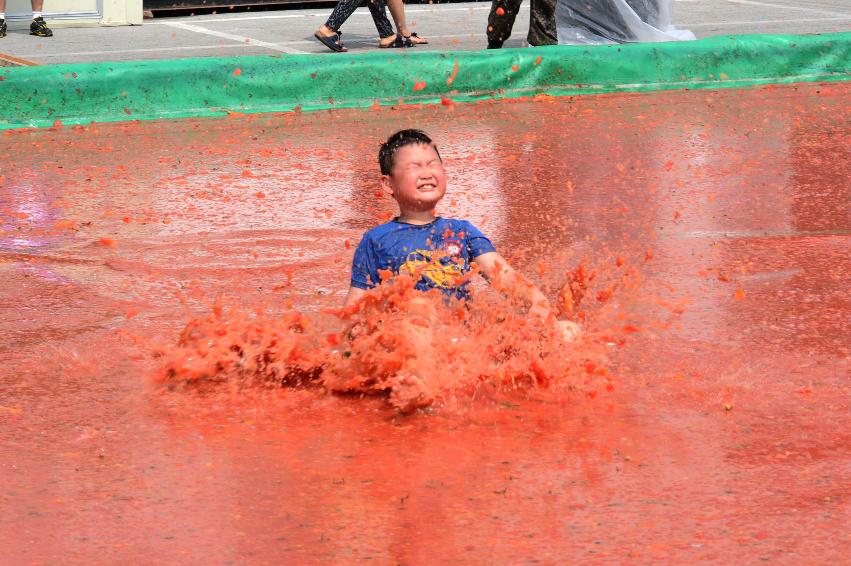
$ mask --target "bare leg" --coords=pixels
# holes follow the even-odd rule
[[[43,8],[43,0],[31,0],[31,6],[33,11],[36,12],[41,12]],[[0,6],[0,10],[1,12],[3,7],[1,4]],[[2,1],[5,3],[5,0]]]
[[[410,35],[410,31],[407,26],[404,8],[403,0],[387,0],[387,5],[395,24],[397,32],[406,36]]]
[[[411,41],[415,44],[427,43],[426,39],[413,36],[407,25],[404,7],[403,0],[387,0],[387,5],[396,26],[397,33],[401,35],[405,38],[411,38]]]

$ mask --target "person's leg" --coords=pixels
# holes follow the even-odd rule
[[[428,43],[428,41],[411,32],[407,25],[404,7],[403,0],[387,0],[387,4],[396,27],[397,33],[401,35],[404,38],[411,38],[411,42],[414,44],[423,44]]]
[[[397,34],[389,20],[386,13],[386,5],[384,0],[367,0],[367,6],[370,12],[379,35],[379,46],[386,47],[393,43]]]
[[[361,0],[340,0],[325,23],[315,32],[326,37],[332,37],[338,34],[341,26],[352,14],[359,7]]]
[[[501,48],[505,40],[510,37],[514,23],[522,2],[522,0],[493,0],[490,12],[488,18],[487,35],[488,43],[488,48]]]
[[[527,40],[530,45],[537,46],[558,44],[556,25],[556,0],[531,0],[530,13],[530,25]]]
[[[5,20],[5,0],[0,0],[0,38],[5,37],[6,33],[7,27]]]
[[[31,0],[31,4],[33,12],[33,19],[30,26],[30,34],[41,37],[50,37],[54,34],[47,26],[42,16],[43,0]]]

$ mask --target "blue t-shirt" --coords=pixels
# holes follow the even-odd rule
[[[351,286],[369,290],[382,282],[379,270],[388,270],[394,274],[404,271],[413,274],[420,272],[420,278],[414,287],[423,291],[438,289],[448,296],[463,299],[469,299],[468,284],[464,275],[470,271],[470,262],[482,254],[495,251],[494,246],[486,236],[468,221],[437,217],[430,223],[423,225],[406,224],[395,219],[370,230],[365,234],[354,255],[352,270]]]

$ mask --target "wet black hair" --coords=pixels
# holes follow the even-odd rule
[[[381,145],[378,156],[381,173],[384,175],[390,175],[393,168],[396,152],[402,148],[411,145],[425,145],[433,147],[439,158],[440,156],[437,148],[430,136],[421,130],[415,129],[406,129],[398,131],[392,135]]]

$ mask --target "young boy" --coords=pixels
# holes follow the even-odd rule
[[[438,290],[450,299],[469,300],[469,273],[475,263],[479,272],[489,281],[498,282],[502,290],[516,294],[530,305],[529,313],[551,323],[569,342],[579,335],[579,326],[572,322],[556,320],[543,293],[509,265],[485,235],[468,221],[443,218],[435,215],[435,208],[446,192],[446,175],[437,147],[429,136],[420,130],[409,129],[396,132],[381,146],[378,158],[380,166],[382,191],[396,199],[400,214],[390,221],[370,230],[365,234],[354,255],[350,288],[345,303],[346,308],[355,305],[367,291],[381,283],[383,275],[405,272],[417,278],[415,288],[423,291]],[[437,367],[431,351],[431,336],[429,329],[434,314],[429,302],[417,300],[409,311],[416,320],[411,320],[406,332],[412,354],[403,366],[403,372],[391,382],[391,400],[402,411],[431,403],[424,381]]]

